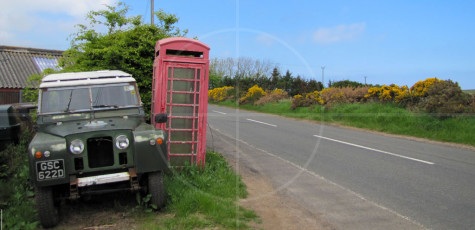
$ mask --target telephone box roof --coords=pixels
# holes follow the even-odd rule
[[[197,40],[189,38],[179,37],[174,37],[172,38],[168,38],[157,41],[155,48],[156,56],[159,56],[159,50],[160,52],[160,56],[163,57],[169,55],[168,51],[176,51],[187,53],[188,52],[199,52],[203,55],[199,58],[209,59],[209,53],[210,47],[207,45]],[[167,51],[163,51],[165,48]]]

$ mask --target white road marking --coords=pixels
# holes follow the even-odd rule
[[[220,114],[224,115],[228,114],[226,113],[214,110],[212,111]]]
[[[267,123],[255,120],[250,119],[246,119],[246,120],[262,124],[274,127],[277,127],[277,125]]]
[[[344,144],[352,146],[369,150],[382,153],[389,155],[406,159],[422,163],[432,165],[436,164],[435,163],[418,159],[405,156],[389,152],[372,148],[355,144],[338,140],[325,137],[317,135],[313,135],[316,137]]]

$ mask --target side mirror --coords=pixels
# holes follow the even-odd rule
[[[163,123],[167,122],[168,118],[168,115],[166,114],[156,114],[154,120],[155,118],[155,123]]]

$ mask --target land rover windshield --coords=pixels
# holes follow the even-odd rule
[[[140,106],[140,100],[138,96],[136,87],[134,83],[122,83],[120,84],[94,85],[71,87],[67,87],[49,88],[41,89],[41,104],[39,109],[41,114],[62,113],[96,110],[102,110],[120,108],[135,107]]]

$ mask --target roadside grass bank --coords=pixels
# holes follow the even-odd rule
[[[366,129],[394,134],[418,137],[433,140],[463,144],[475,146],[475,140],[473,132],[475,129],[475,116],[472,114],[467,114],[445,119],[440,119],[430,114],[422,112],[411,112],[395,104],[388,103],[386,104],[377,103],[357,104],[335,104],[329,109],[324,109],[323,106],[299,107],[294,110],[290,110],[291,100],[283,100],[281,101],[258,106],[249,104],[239,105],[235,102],[231,101],[225,101],[213,104],[231,107],[278,115],[288,117],[319,121]]]
[[[250,228],[247,224],[251,221],[260,221],[257,215],[252,211],[244,208],[238,205],[238,200],[247,196],[246,186],[242,181],[240,176],[236,174],[228,164],[223,156],[215,152],[208,151],[206,154],[206,166],[202,169],[196,166],[189,166],[176,171],[172,174],[165,177],[165,182],[168,199],[165,209],[164,215],[159,218],[153,214],[141,213],[138,217],[142,223],[139,229],[246,229]]]

